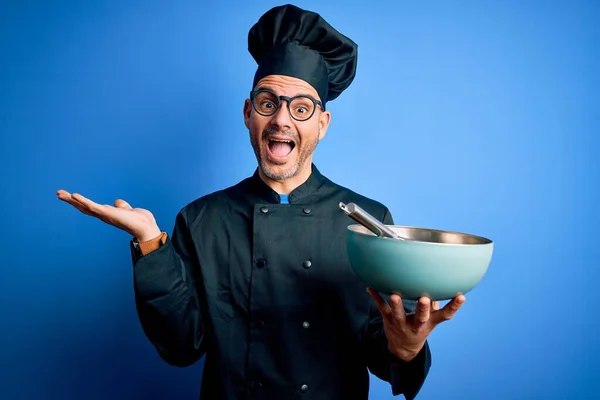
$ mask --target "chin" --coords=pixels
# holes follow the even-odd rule
[[[299,171],[299,164],[297,163],[288,162],[282,165],[275,164],[263,158],[259,162],[262,172],[270,179],[277,181],[283,181],[291,178],[295,176]]]

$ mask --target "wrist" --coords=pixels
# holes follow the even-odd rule
[[[135,240],[139,243],[150,241],[159,237],[162,233],[162,232],[158,227],[158,226],[153,227],[153,228],[143,232],[137,235],[135,235]]]
[[[409,362],[416,358],[419,353],[420,349],[418,350],[396,349],[388,348],[388,349],[393,356],[400,360],[405,362]]]

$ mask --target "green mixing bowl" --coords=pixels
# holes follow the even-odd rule
[[[451,299],[460,293],[465,294],[474,288],[482,279],[488,269],[493,253],[493,241],[483,237],[456,232],[403,226],[388,226],[407,240],[398,240],[377,236],[360,224],[348,226],[347,235],[347,251],[350,263],[356,275],[367,285],[384,294],[398,293],[405,299],[415,300],[422,296],[427,296],[433,301]]]

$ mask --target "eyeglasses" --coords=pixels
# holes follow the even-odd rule
[[[292,118],[298,121],[305,121],[311,118],[316,110],[316,105],[320,106],[324,110],[325,108],[321,102],[307,95],[300,95],[292,97],[283,96],[279,96],[270,90],[263,89],[250,92],[250,97],[254,110],[261,115],[266,116],[272,116],[280,109],[282,99],[286,101],[288,110]]]

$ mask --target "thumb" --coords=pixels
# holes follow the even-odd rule
[[[132,209],[132,207],[125,201],[121,199],[117,199],[114,203],[115,207],[123,209]]]

